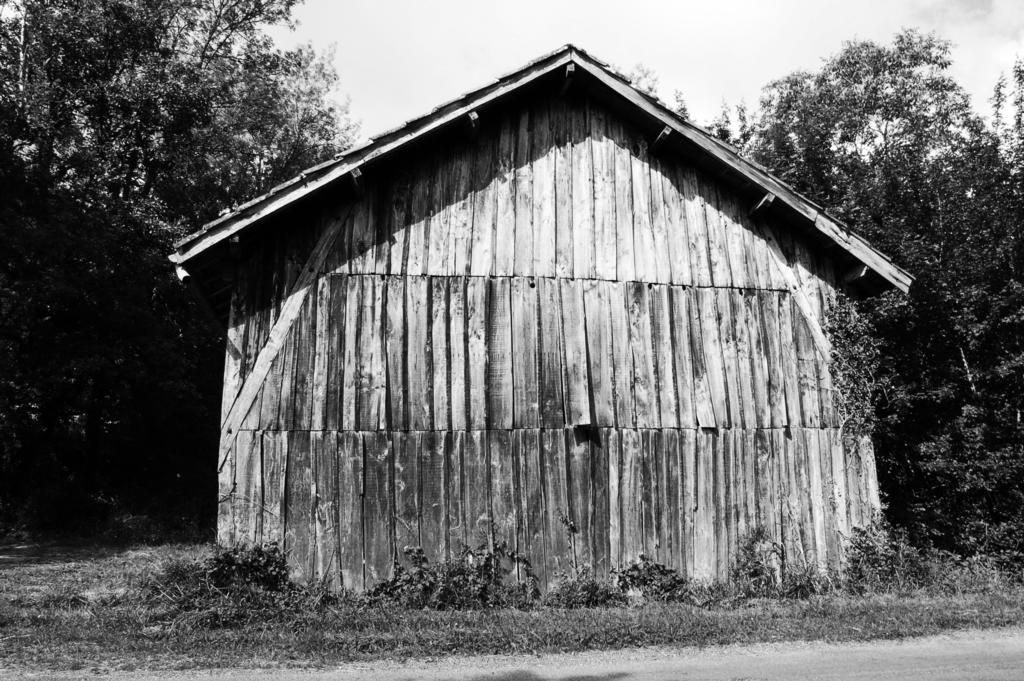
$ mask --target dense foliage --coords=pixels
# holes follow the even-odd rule
[[[814,72],[797,72],[765,87],[758,111],[725,112],[709,127],[820,203],[917,277],[909,297],[895,293],[862,302],[863,334],[874,329],[879,364],[873,381],[874,421],[880,480],[891,518],[909,530],[916,543],[932,543],[962,552],[1001,552],[1024,558],[1024,348],[1024,241],[1024,63],[1018,63],[1009,79],[999,79],[988,119],[973,111],[966,93],[949,75],[950,45],[935,37],[906,30],[889,45],[853,41]]]
[[[186,518],[190,524],[208,524],[216,494],[214,465],[223,343],[176,280],[166,259],[173,241],[234,203],[245,200],[346,146],[350,133],[345,110],[332,103],[336,77],[322,56],[305,47],[287,52],[275,48],[264,29],[288,23],[294,0],[26,0],[0,3],[0,263],[0,526],[20,523],[52,529],[75,530],[124,510]]]

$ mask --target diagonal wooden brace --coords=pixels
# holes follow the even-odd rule
[[[269,334],[268,340],[260,351],[252,368],[222,422],[219,460],[223,461],[230,451],[240,424],[252,405],[267,377],[274,361],[283,347],[287,334],[298,317],[307,296],[315,283],[322,265],[337,239],[338,235],[347,223],[352,208],[342,219],[330,222],[311,252],[282,306],[281,311]]]

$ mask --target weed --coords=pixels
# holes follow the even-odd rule
[[[570,573],[560,575],[556,582],[545,596],[543,603],[548,607],[568,609],[619,606],[626,604],[627,598],[625,593],[612,584],[594,577],[590,568],[585,566]]]
[[[482,547],[475,550],[466,548],[454,559],[431,566],[420,547],[405,547],[404,552],[409,563],[409,568],[396,561],[392,576],[376,585],[366,597],[372,602],[380,602],[416,608],[429,608],[441,610],[502,608],[528,608],[533,606],[539,596],[538,584],[528,560],[518,554],[504,542],[499,542],[492,550]]]

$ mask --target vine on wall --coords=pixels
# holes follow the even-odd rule
[[[840,426],[844,433],[860,436],[872,434],[875,423],[874,397],[877,384],[877,374],[879,359],[879,342],[869,321],[858,310],[855,302],[843,293],[837,291],[825,316],[825,331],[832,345],[831,370],[833,385],[833,403],[840,420]]]

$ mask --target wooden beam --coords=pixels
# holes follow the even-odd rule
[[[794,302],[807,324],[812,336],[815,346],[825,361],[829,363],[831,355],[831,344],[814,314],[813,308],[809,299],[799,282],[780,245],[771,229],[766,227],[762,231],[768,245],[770,254],[781,272],[793,297]]]
[[[666,143],[672,132],[672,130],[669,126],[665,126],[651,143],[648,150],[653,154],[659,153],[660,151],[664,150]]]
[[[564,96],[569,91],[572,86],[575,73],[575,64],[571,62],[566,65],[564,78],[559,91],[559,97]]]
[[[470,139],[474,139],[477,137],[479,130],[479,116],[478,112],[474,110],[467,113],[464,119],[464,127],[466,136]]]
[[[219,460],[229,453],[235,439],[239,425],[247,414],[264,383],[274,361],[283,347],[289,331],[299,316],[307,295],[315,283],[325,259],[332,249],[338,235],[347,223],[347,216],[328,224],[300,272],[291,290],[285,299],[278,317],[270,331],[267,341],[260,350],[252,367],[222,423]]]
[[[867,276],[869,269],[865,264],[859,264],[850,269],[843,275],[842,280],[845,283],[855,283]]]
[[[347,176],[349,186],[353,193],[357,198],[363,196],[365,188],[362,178],[362,171],[357,167],[352,169],[350,173]]]
[[[771,206],[775,199],[775,195],[771,193],[767,193],[749,212],[749,216],[752,217],[765,210]]]

